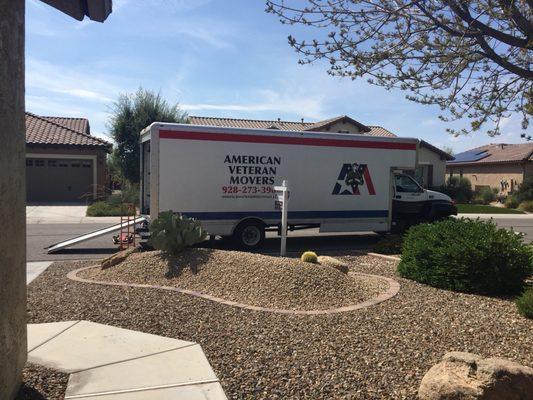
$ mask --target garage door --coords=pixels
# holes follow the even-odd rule
[[[92,194],[93,172],[93,160],[27,158],[26,163],[27,202],[68,202],[83,201],[87,196]]]

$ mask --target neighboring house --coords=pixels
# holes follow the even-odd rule
[[[456,155],[454,160],[447,163],[446,172],[448,176],[461,176],[469,179],[474,189],[479,189],[483,187],[489,187],[498,189],[502,194],[506,194],[516,189],[518,185],[528,178],[533,178],[533,143],[524,143],[520,144],[491,144],[472,149]]]
[[[99,138],[90,135],[89,121],[84,118],[72,118],[40,116],[26,112],[26,176],[27,202],[74,202],[97,198],[105,190],[106,176],[106,158],[111,149],[111,144]]]
[[[260,120],[191,116],[189,118],[189,123],[196,125],[226,127],[256,129],[276,129],[284,131],[309,131],[339,133],[356,134],[384,137],[396,137],[395,134],[380,126],[365,125],[345,115],[321,121],[315,122],[272,120]],[[418,181],[422,183],[425,187],[438,187],[443,185],[445,181],[445,175],[446,161],[454,158],[450,155],[424,141],[421,141],[419,152],[419,166],[417,170],[413,172]]]

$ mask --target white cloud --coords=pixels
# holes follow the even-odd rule
[[[26,71],[26,86],[29,91],[36,90],[50,92],[76,98],[101,102],[110,102],[122,88],[111,83],[115,78],[108,76],[100,76],[93,71],[81,69],[77,69],[73,67],[69,68],[30,58],[28,57]]]

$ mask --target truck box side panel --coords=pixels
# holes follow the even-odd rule
[[[362,226],[386,229],[389,214],[390,192],[390,172],[392,167],[414,168],[416,160],[416,142],[411,141],[373,140],[347,140],[340,135],[295,134],[290,136],[262,131],[258,131],[251,135],[238,132],[192,132],[182,125],[159,126],[159,143],[158,182],[159,188],[158,209],[179,211],[203,221],[215,228],[217,234],[229,234],[236,221],[255,215],[268,223],[278,223],[281,213],[275,209],[272,187],[280,184],[285,179],[289,181],[291,196],[289,206],[289,223],[319,223],[325,225],[332,223],[332,230],[343,230],[338,221],[345,221],[355,226],[359,220]],[[154,146],[152,142],[152,163],[153,167]]]

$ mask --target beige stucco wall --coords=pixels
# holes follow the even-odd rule
[[[106,161],[107,155],[106,151],[102,149],[83,149],[61,148],[46,146],[41,147],[31,146],[27,146],[27,153],[32,155],[45,154],[50,154],[84,156],[97,156],[97,194],[99,198],[105,194],[107,178],[107,165]]]
[[[524,166],[521,164],[515,163],[517,164],[501,164],[465,166],[447,166],[447,177],[451,174],[459,177],[462,171],[462,176],[469,179],[474,190],[478,186],[488,186],[499,189],[501,188],[500,182],[505,179],[509,184],[508,188],[503,193],[505,194],[511,190],[516,188],[516,185],[522,183],[524,175]],[[527,169],[533,172],[533,169],[530,164]],[[513,180],[513,184],[511,187],[511,180]]]
[[[418,160],[419,165],[433,165],[433,178],[432,187],[439,187],[444,185],[445,181],[446,165],[446,161],[442,159],[440,155],[424,147],[419,147]]]
[[[24,1],[0,0],[0,142],[3,146],[0,150],[0,219],[2,223],[0,234],[0,396],[1,400],[14,398],[20,384],[22,370],[26,361],[27,344],[26,327],[26,259],[25,182],[25,136],[20,132],[25,132],[24,75]]]

